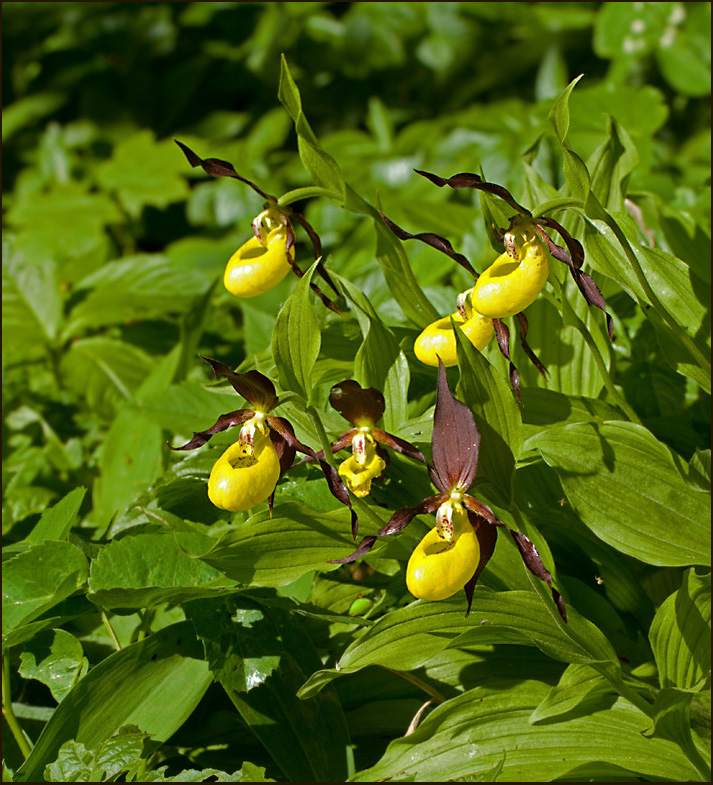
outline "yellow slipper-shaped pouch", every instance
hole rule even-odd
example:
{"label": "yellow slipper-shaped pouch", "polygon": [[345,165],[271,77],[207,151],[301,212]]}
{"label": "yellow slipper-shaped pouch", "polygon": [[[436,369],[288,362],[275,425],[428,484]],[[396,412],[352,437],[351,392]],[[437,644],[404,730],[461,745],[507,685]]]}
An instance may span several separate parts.
{"label": "yellow slipper-shaped pouch", "polygon": [[[456,338],[451,323],[451,316],[446,316],[434,322],[423,330],[416,340],[414,346],[414,351],[417,358],[425,364],[438,367],[438,356],[446,367],[457,365]],[[454,323],[459,325],[472,344],[481,351],[492,338],[494,334],[492,319],[475,312],[465,321],[459,312],[452,314]]]}
{"label": "yellow slipper-shaped pouch", "polygon": [[[278,227],[268,234],[263,244],[258,238],[252,237],[235,252],[228,262],[224,276],[224,285],[231,294],[243,298],[250,298],[265,293],[282,281],[292,268],[288,260],[287,239],[284,227]],[[289,259],[294,260],[294,250],[292,246],[289,251]]]}
{"label": "yellow slipper-shaped pouch", "polygon": [[412,554],[408,562],[406,580],[408,589],[415,598],[431,600],[440,600],[448,598],[463,588],[476,571],[480,557],[480,548],[476,534],[464,510],[453,515],[453,538],[449,541],[442,538],[435,527],[425,535]]}
{"label": "yellow slipper-shaped pouch", "polygon": [[251,456],[249,446],[236,442],[225,451],[214,465],[209,478],[208,487],[208,494],[212,503],[219,508],[234,511],[242,511],[247,510],[266,500],[274,490],[280,475],[280,466],[277,452],[269,436],[258,435],[254,441],[254,451]]}
{"label": "yellow slipper-shaped pouch", "polygon": [[480,275],[472,291],[471,298],[472,307],[480,313],[491,318],[503,318],[519,313],[529,306],[537,297],[547,281],[549,270],[546,250],[541,240],[532,230],[521,227],[514,227],[511,231],[511,251],[519,258],[514,258],[506,252],[500,255],[491,266]]}

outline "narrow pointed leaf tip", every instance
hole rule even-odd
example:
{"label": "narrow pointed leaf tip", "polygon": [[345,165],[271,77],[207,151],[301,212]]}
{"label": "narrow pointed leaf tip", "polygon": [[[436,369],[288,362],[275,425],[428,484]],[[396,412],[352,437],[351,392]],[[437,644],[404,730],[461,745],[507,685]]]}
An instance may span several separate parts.
{"label": "narrow pointed leaf tip", "polygon": [[474,481],[477,468],[480,435],[473,415],[469,408],[454,397],[449,389],[444,365],[439,357],[439,371],[433,435],[432,441],[433,465],[432,479],[440,491],[449,492],[457,488],[461,491],[467,491]]}
{"label": "narrow pointed leaf tip", "polygon": [[385,401],[382,393],[373,387],[363,388],[354,380],[348,379],[332,387],[329,396],[330,403],[337,412],[355,427],[363,427],[375,424],[383,415],[385,408]]}
{"label": "narrow pointed leaf tip", "polygon": [[219,375],[226,376],[237,393],[243,397],[259,411],[267,412],[272,410],[280,403],[273,383],[261,373],[253,370],[246,373],[238,373],[222,362],[202,356],[200,357],[211,366],[214,379]]}

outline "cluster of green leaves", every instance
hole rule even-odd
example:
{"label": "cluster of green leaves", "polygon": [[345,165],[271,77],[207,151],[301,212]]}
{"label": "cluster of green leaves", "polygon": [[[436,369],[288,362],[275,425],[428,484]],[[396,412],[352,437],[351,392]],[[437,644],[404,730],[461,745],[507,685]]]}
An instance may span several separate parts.
{"label": "cluster of green leaves", "polygon": [[[3,716],[5,781],[587,781],[704,781],[710,777],[710,121],[710,5],[706,3],[399,3],[6,3],[3,135],[7,150],[3,286]],[[505,186],[537,216],[552,216],[584,244],[585,262],[614,316],[615,340],[555,259],[547,288],[528,310],[530,344],[551,372],[544,381],[513,338],[512,355],[521,375],[522,407],[509,389],[507,363],[493,344],[481,354],[458,335],[458,367],[448,370],[452,388],[472,410],[482,435],[477,492],[504,522],[533,541],[567,603],[568,624],[559,618],[548,590],[525,569],[514,544],[502,537],[477,586],[468,619],[463,595],[438,603],[412,601],[404,582],[405,561],[432,521],[420,517],[354,566],[328,565],[353,550],[348,511],[333,498],[316,466],[298,465],[278,482],[274,509],[231,514],[210,506],[205,485],[212,463],[237,434],[224,431],[194,454],[168,451],[237,406],[233,390],[210,381],[198,353],[272,378],[299,439],[317,451],[346,429],[326,400],[330,386],[350,377],[385,394],[384,428],[430,454],[436,371],[416,362],[412,343],[424,325],[454,310],[456,294],[472,285],[464,271],[423,244],[398,242],[379,218],[378,208],[409,230],[441,233],[481,271],[501,252],[490,225],[506,226],[511,210],[492,196],[437,188],[412,172],[414,168],[449,174],[471,170]],[[298,229],[297,259],[305,273],[252,300],[236,301],[218,283],[227,259],[247,237],[261,201],[244,185],[191,170],[170,135],[207,157],[223,158],[286,205],[297,203],[320,235],[342,316],[326,311],[310,292],[309,244]],[[392,453],[385,477],[365,500],[353,499],[362,534],[373,534],[397,510],[430,494],[426,469]]]}

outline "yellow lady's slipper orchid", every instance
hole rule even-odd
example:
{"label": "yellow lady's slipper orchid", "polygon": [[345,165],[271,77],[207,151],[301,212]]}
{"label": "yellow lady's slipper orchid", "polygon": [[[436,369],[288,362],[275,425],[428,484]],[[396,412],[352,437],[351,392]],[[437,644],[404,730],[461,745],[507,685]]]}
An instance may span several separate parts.
{"label": "yellow lady's slipper orchid", "polygon": [[231,511],[242,511],[247,510],[266,500],[273,492],[280,476],[280,463],[277,451],[271,439],[260,431],[255,431],[252,442],[240,440],[229,447],[213,466],[208,483],[208,495],[212,503],[217,507]]}
{"label": "yellow lady's slipper orchid", "polygon": [[358,497],[363,498],[370,493],[372,480],[380,476],[386,467],[386,463],[377,453],[376,441],[370,433],[368,428],[360,428],[352,440],[352,455],[340,464],[338,471],[349,489]]}
{"label": "yellow lady's slipper orchid", "polygon": [[491,266],[480,275],[471,293],[471,301],[473,309],[486,316],[499,319],[520,313],[535,300],[546,283],[549,272],[546,247],[536,232],[532,223],[523,219],[514,221],[513,225],[504,237],[506,252],[500,255]]}
{"label": "yellow lady's slipper orchid", "polygon": [[407,568],[406,581],[409,591],[417,598],[431,600],[440,600],[448,598],[463,588],[473,575],[474,567],[480,561],[480,546],[475,530],[462,506],[448,501],[442,507],[452,503],[452,514],[449,518],[449,522],[452,526],[451,539],[445,539],[439,531],[440,526],[435,527],[425,535],[410,557]]}
{"label": "yellow lady's slipper orchid", "polygon": [[463,331],[472,344],[479,350],[483,349],[492,338],[495,333],[492,319],[474,311],[467,320],[458,312],[435,321],[423,330],[414,343],[414,351],[417,358],[426,365],[437,367],[439,356],[446,367],[457,365],[456,339],[451,322],[451,318]]}
{"label": "yellow lady's slipper orchid", "polygon": [[250,298],[265,293],[281,282],[290,271],[294,253],[293,247],[288,248],[288,233],[282,214],[274,208],[263,211],[253,222],[254,235],[233,254],[228,263],[224,275],[224,285],[231,294],[243,298]]}

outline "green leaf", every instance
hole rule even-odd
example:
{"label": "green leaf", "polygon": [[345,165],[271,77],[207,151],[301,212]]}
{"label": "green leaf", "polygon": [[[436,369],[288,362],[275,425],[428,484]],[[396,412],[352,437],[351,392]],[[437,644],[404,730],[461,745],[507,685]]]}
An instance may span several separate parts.
{"label": "green leaf", "polygon": [[384,425],[387,432],[398,434],[407,422],[409,418],[408,413],[408,393],[410,378],[410,370],[405,354],[400,350],[398,355],[388,370],[383,390],[386,404],[384,416]]}
{"label": "green leaf", "polygon": [[470,616],[465,618],[465,604],[462,595],[440,602],[418,601],[386,615],[348,647],[340,659],[336,670],[319,671],[300,691],[301,697],[309,697],[338,675],[356,671],[369,665],[380,665],[399,670],[413,670],[426,663],[446,647],[466,647],[488,643],[513,643],[535,646],[548,655],[564,662],[601,665],[610,669],[618,667],[615,653],[610,644],[591,622],[582,617],[572,608],[568,608],[568,624],[563,624],[549,597],[547,606],[540,597],[528,591],[495,592],[484,586],[477,586]]}
{"label": "green leaf", "polygon": [[319,326],[311,304],[309,286],[317,265],[316,261],[299,281],[277,315],[272,340],[272,350],[283,389],[298,392],[309,404],[313,392],[310,377],[320,349],[321,337]]}
{"label": "green leaf", "polygon": [[67,101],[67,94],[63,92],[56,92],[46,91],[27,95],[14,102],[2,110],[2,141],[6,142],[19,130],[34,123],[41,118],[54,112]]}
{"label": "green leaf", "polygon": [[210,547],[211,538],[205,538],[207,542],[198,542],[196,537],[176,532],[170,533],[129,535],[109,543],[92,562],[89,580],[89,599],[104,608],[150,608],[165,602],[179,604],[191,600],[232,591],[232,583],[226,580],[222,573],[185,551],[197,547],[202,550]]}
{"label": "green leaf", "polygon": [[91,290],[85,299],[72,309],[65,331],[65,337],[71,337],[90,329],[106,325],[123,323],[129,320],[145,320],[170,313],[183,312],[193,304],[197,293],[205,293],[213,283],[213,279],[196,270],[171,264],[164,256],[137,256],[110,263],[81,281],[76,288]]}
{"label": "green leaf", "polygon": [[529,719],[530,724],[534,724],[566,715],[584,702],[608,693],[613,693],[612,685],[597,670],[587,665],[573,664],[568,666],[557,685],[550,690],[533,712]]}
{"label": "green leaf", "polygon": [[212,680],[207,664],[202,658],[202,651],[189,622],[182,622],[163,629],[141,642],[133,644],[110,656],[94,667],[63,700],[40,735],[31,754],[16,774],[15,782],[38,782],[46,766],[57,759],[62,745],[71,740],[92,751],[112,737],[125,725],[135,725],[144,733],[150,736],[153,748],[166,741],[183,723],[199,702]]}
{"label": "green leaf", "polygon": [[532,712],[548,693],[548,686],[538,681],[520,681],[503,679],[471,690],[441,705],[409,736],[393,741],[380,761],[374,767],[359,772],[350,781],[371,782],[412,777],[419,781],[442,781],[462,776],[474,776],[490,769],[505,757],[500,782],[539,782],[565,778],[568,772],[593,760],[602,761],[600,772],[619,774],[622,769],[644,776],[677,781],[698,780],[698,775],[675,743],[659,739],[647,739],[641,735],[650,723],[649,719],[626,701],[619,700],[609,709],[605,700],[591,713],[553,724],[531,725],[528,720]]}
{"label": "green leaf", "polygon": [[60,367],[66,386],[83,397],[90,408],[105,417],[111,417],[122,403],[130,400],[141,385],[152,368],[153,361],[143,349],[125,342],[103,337],[92,337],[78,340],[72,344],[62,358]]}
{"label": "green leaf", "polygon": [[86,581],[88,569],[87,559],[77,547],[66,542],[47,541],[35,545],[4,562],[3,591],[3,610],[2,629],[3,637],[12,631],[31,622],[72,594]]}
{"label": "green leaf", "polygon": [[482,354],[462,334],[461,329],[454,326],[456,338],[460,375],[457,393],[473,412],[481,437],[478,466],[478,476],[493,486],[495,503],[506,508],[510,507],[515,463],[522,446],[522,419],[518,404],[508,384],[493,368]]}
{"label": "green leaf", "polygon": [[81,643],[70,633],[60,629],[46,631],[37,636],[29,643],[24,646],[20,661],[19,674],[27,679],[35,679],[48,686],[54,698],[59,703],[74,686],[86,673],[90,665],[84,654]]}
{"label": "green leaf", "polygon": [[680,475],[668,450],[641,426],[623,422],[575,424],[551,428],[529,440],[528,445],[539,450],[547,464],[555,469],[572,506],[583,522],[599,537],[622,552],[650,564],[677,566],[710,563],[710,494],[694,491]]}
{"label": "green leaf", "polygon": [[682,689],[694,689],[710,671],[711,664],[710,643],[711,626],[710,575],[699,576],[691,569],[685,573],[681,588],[666,599],[657,611],[649,632],[649,637],[658,668],[661,688],[676,687]]}
{"label": "green leaf", "polygon": [[[251,517],[236,530],[225,535],[202,559],[233,579],[245,585],[277,587],[287,585],[315,569],[326,571],[337,569],[338,565],[327,564],[328,560],[338,558],[353,547],[348,516],[344,512],[318,513],[297,503],[277,504],[271,518],[267,511]],[[277,493],[278,499],[280,490],[278,485]]]}
{"label": "green leaf", "polygon": [[290,781],[318,782],[345,781],[347,730],[342,709],[334,695],[325,692],[315,701],[300,701],[296,695],[297,688],[311,672],[320,666],[321,662],[312,642],[294,616],[272,605],[268,599],[241,596],[225,601],[200,601],[189,606],[188,612],[204,645],[213,675],[223,686],[244,720],[265,746]]}
{"label": "green leaf", "polygon": [[38,522],[25,539],[26,543],[35,544],[40,543],[46,540],[66,540],[70,530],[75,523],[83,500],[86,493],[86,488],[80,487],[71,491],[61,500],[51,507],[44,510]]}
{"label": "green leaf", "polygon": [[142,130],[115,145],[111,159],[98,165],[96,175],[100,184],[106,191],[116,192],[122,204],[129,214],[135,218],[139,216],[144,206],[164,208],[169,204],[188,198],[189,192],[184,176],[186,169],[184,158],[171,140],[156,142],[152,130]]}
{"label": "green leaf", "polygon": [[142,782],[205,782],[212,778],[216,778],[211,780],[217,782],[248,782],[252,783],[275,782],[275,780],[265,777],[265,768],[256,766],[246,761],[239,770],[230,774],[216,769],[191,770],[185,770],[175,776],[166,777],[165,773],[169,767],[164,766],[154,771],[144,773]]}
{"label": "green leaf", "polygon": [[145,741],[149,739],[148,734],[142,732],[135,726],[127,726],[120,729],[116,735],[100,743],[95,750],[87,750],[84,745],[71,740],[62,745],[59,751],[57,760],[45,768],[44,776],[46,782],[91,782],[112,781],[120,772],[138,767],[140,762]]}
{"label": "green leaf", "polygon": [[98,527],[106,526],[117,512],[123,512],[160,473],[164,443],[162,430],[154,421],[128,405],[121,409],[105,437],[100,454],[100,475],[95,482],[93,490],[93,515]]}
{"label": "green leaf", "polygon": [[570,82],[568,86],[561,93],[553,105],[548,115],[548,119],[551,124],[560,143],[564,146],[568,133],[570,120],[569,107],[569,98],[574,88],[584,75],[582,74]]}

